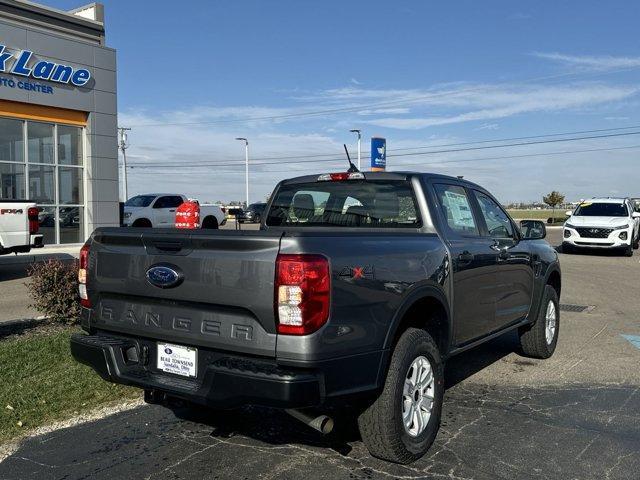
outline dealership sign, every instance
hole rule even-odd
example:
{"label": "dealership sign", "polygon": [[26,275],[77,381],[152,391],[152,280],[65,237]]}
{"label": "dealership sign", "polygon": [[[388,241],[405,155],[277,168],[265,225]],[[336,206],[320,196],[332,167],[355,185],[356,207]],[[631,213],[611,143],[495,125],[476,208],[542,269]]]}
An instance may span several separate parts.
{"label": "dealership sign", "polygon": [[371,171],[385,171],[386,167],[386,139],[378,137],[371,137]]}
{"label": "dealership sign", "polygon": [[[84,86],[91,80],[91,74],[89,70],[83,69],[75,69],[70,66],[42,60],[35,62],[30,61],[34,54],[32,51],[25,50],[15,54],[7,51],[5,45],[0,45],[0,72],[8,73],[14,75],[63,84],[71,84],[78,87]],[[53,93],[52,88],[47,86],[24,81],[16,81],[9,79],[0,77],[0,86],[4,86],[12,88],[17,87],[22,89],[40,91],[44,93]]]}

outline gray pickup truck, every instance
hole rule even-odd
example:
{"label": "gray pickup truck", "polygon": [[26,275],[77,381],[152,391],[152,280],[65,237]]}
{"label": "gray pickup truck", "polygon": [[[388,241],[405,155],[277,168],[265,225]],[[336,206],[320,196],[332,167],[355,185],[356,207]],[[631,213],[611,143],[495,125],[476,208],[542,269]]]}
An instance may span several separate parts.
{"label": "gray pickup truck", "polygon": [[384,172],[368,173],[352,172],[299,177],[279,182],[267,207],[259,231],[181,231],[161,229],[98,228],[81,250],[79,278],[82,307],[81,324],[87,334],[77,334],[70,340],[73,357],[95,369],[105,380],[144,388],[146,401],[171,406],[175,401],[218,408],[230,408],[251,404],[282,408],[320,431],[328,432],[334,423],[330,413],[344,405],[357,405],[358,424],[363,441],[373,456],[405,464],[422,457],[434,440],[440,424],[444,389],[444,363],[448,358],[516,328],[524,355],[545,359],[553,354],[558,338],[561,277],[557,254],[545,240],[545,225],[532,220],[517,226],[492,195],[480,186],[461,179],[436,174]]}

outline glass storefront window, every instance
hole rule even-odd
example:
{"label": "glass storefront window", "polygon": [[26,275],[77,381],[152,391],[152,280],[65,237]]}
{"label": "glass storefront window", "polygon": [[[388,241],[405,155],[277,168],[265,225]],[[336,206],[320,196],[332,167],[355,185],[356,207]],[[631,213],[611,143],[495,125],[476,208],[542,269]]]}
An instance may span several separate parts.
{"label": "glass storefront window", "polygon": [[54,182],[54,166],[38,165],[29,164],[28,170],[29,176],[29,199],[34,201],[39,204],[43,204],[48,205],[56,203],[55,199]]}
{"label": "glass storefront window", "polygon": [[0,162],[0,199],[26,199],[25,184],[25,179],[24,175],[25,169],[24,165],[12,163],[4,163]]}
{"label": "glass storefront window", "polygon": [[28,122],[27,128],[28,134],[28,159],[29,163],[44,163],[51,164],[55,162],[54,147],[54,125],[35,122]]}
{"label": "glass storefront window", "polygon": [[58,163],[62,165],[82,165],[83,152],[82,143],[82,128],[60,125],[57,127],[58,143]]}
{"label": "glass storefront window", "polygon": [[69,243],[82,243],[85,238],[84,224],[85,218],[84,205],[84,128],[72,126],[0,117],[0,199],[28,199],[38,203],[40,231],[44,236],[44,244]]}
{"label": "glass storefront window", "polygon": [[43,234],[44,245],[56,244],[56,207],[39,207],[39,228],[38,232]]}
{"label": "glass storefront window", "polygon": [[23,130],[24,122],[20,120],[0,118],[0,161],[17,162],[24,162],[24,144],[23,140],[24,134]]}
{"label": "glass storefront window", "polygon": [[58,211],[59,215],[60,243],[64,244],[73,243],[79,243],[84,241],[84,217],[83,215],[84,211],[83,207],[60,207]]}
{"label": "glass storefront window", "polygon": [[58,167],[59,203],[62,204],[83,204],[83,192],[82,169],[74,167]]}

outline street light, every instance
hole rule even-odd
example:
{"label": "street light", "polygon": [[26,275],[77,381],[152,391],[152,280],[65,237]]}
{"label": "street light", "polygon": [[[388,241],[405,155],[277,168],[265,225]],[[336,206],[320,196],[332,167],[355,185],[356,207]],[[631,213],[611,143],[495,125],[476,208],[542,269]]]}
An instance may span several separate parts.
{"label": "street light", "polygon": [[249,205],[249,155],[248,140],[243,137],[236,137],[235,139],[239,141],[243,141],[245,144],[245,176],[246,198],[246,209]]}
{"label": "street light", "polygon": [[128,189],[127,172],[127,168],[126,149],[129,148],[127,131],[131,131],[131,128],[118,127],[119,135],[119,149],[121,150],[123,157],[123,188],[124,202],[128,201]]}
{"label": "street light", "polygon": [[358,170],[361,170],[361,130],[357,129],[351,129],[350,132],[358,134],[357,135],[357,152],[358,166]]}

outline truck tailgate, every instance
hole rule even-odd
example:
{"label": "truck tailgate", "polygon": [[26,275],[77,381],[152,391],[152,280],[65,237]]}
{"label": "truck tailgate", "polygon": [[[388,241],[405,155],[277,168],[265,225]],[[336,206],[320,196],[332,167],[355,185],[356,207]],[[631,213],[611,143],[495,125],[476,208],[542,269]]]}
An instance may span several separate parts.
{"label": "truck tailgate", "polygon": [[[183,344],[275,357],[276,339],[276,323],[274,313],[274,283],[276,258],[278,254],[281,234],[265,232],[205,231],[182,232],[166,230],[112,228],[95,230],[91,246],[88,285],[89,297],[94,307],[91,325],[98,329],[136,335]],[[167,288],[151,284],[146,273],[154,266],[165,266],[182,276],[181,282]]]}

